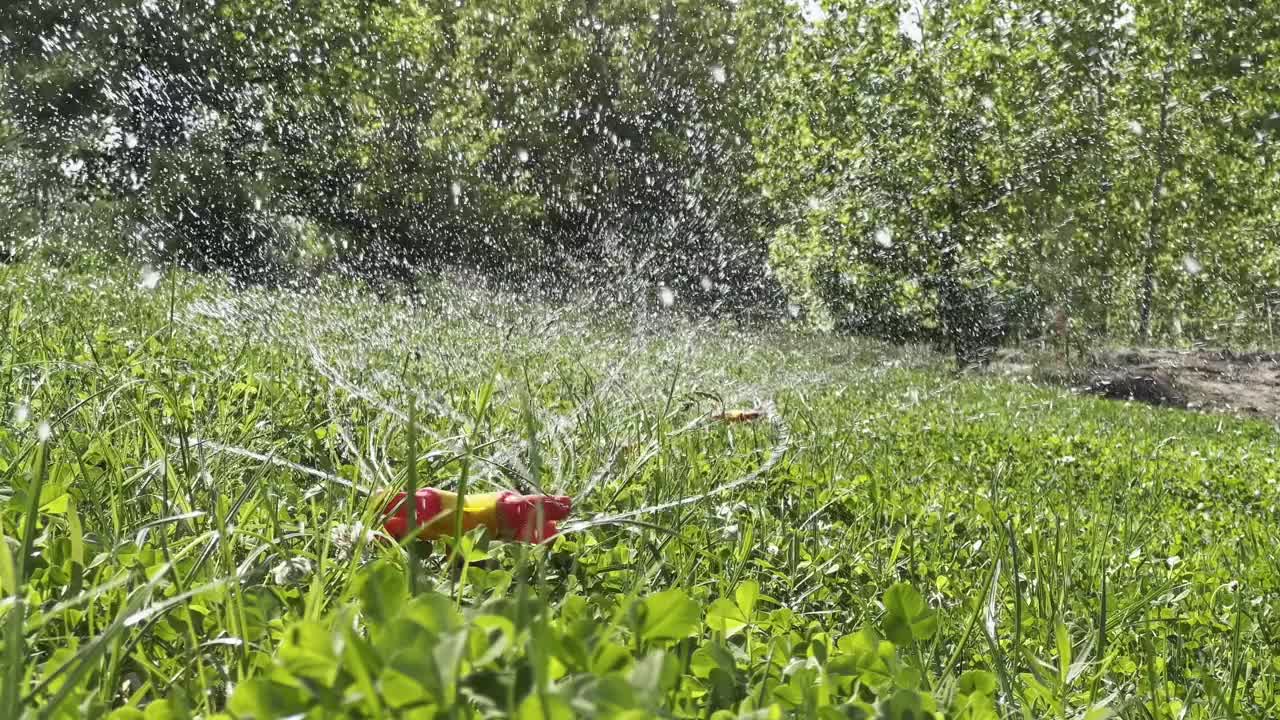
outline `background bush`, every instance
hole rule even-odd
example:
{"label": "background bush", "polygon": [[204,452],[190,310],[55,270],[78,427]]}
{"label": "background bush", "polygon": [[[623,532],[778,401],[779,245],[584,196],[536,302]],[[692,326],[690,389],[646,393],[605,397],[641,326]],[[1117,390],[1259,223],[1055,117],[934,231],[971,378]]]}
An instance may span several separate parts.
{"label": "background bush", "polygon": [[[1084,332],[1145,339],[1253,342],[1271,339],[1280,261],[1275,95],[1280,88],[1280,9],[1274,4],[1169,0],[1132,6],[1108,2],[864,0],[798,6],[779,0],[698,3],[679,0],[504,0],[415,2],[184,0],[170,13],[138,0],[112,0],[86,9],[68,0],[7,3],[0,38],[0,205],[9,249],[73,241],[258,278],[329,262],[382,277],[461,267],[500,280],[582,286],[627,300],[666,285],[683,307],[717,312],[780,306],[784,295],[797,311],[828,327],[900,340],[932,339],[966,357],[1013,334],[1034,334],[1060,309]],[[63,231],[67,225],[97,229],[84,238]],[[113,218],[108,224],[81,219],[87,210]]]}

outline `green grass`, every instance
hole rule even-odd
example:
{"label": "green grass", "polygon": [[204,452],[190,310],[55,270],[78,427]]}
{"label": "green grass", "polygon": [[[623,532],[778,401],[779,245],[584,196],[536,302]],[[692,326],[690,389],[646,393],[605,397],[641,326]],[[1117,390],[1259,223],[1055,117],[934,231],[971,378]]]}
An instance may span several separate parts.
{"label": "green grass", "polygon": [[[131,277],[59,276],[23,266],[0,269],[0,463],[2,717],[358,717],[455,718],[500,717],[1264,718],[1280,716],[1280,522],[1276,432],[1267,424],[1120,404],[986,378],[953,376],[925,355],[777,329],[740,330],[663,315],[613,319],[445,286],[425,289],[417,304],[379,303],[335,285],[307,295],[261,290],[234,292],[209,281],[171,275],[149,291]],[[366,538],[379,510],[367,491],[416,483],[454,488],[463,477],[471,491],[502,487],[574,494],[576,522],[552,545],[530,548],[465,536],[450,563],[442,546],[419,553]],[[720,407],[769,406],[768,420],[727,427],[708,418]]]}

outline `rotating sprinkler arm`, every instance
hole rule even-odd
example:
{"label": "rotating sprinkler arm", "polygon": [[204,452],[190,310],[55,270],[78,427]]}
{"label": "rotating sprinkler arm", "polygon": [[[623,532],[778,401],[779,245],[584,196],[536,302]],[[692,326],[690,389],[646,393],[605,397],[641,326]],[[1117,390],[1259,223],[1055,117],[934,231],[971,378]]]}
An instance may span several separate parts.
{"label": "rotating sprinkler arm", "polygon": [[556,523],[568,517],[572,507],[572,499],[566,496],[522,495],[510,491],[466,495],[460,509],[457,494],[434,488],[423,488],[418,490],[413,502],[406,502],[407,494],[403,492],[396,493],[387,505],[384,526],[388,533],[399,541],[410,535],[410,511],[415,513],[418,528],[416,536],[424,541],[453,536],[460,512],[463,532],[482,526],[499,539],[537,544],[553,537],[559,532]]}

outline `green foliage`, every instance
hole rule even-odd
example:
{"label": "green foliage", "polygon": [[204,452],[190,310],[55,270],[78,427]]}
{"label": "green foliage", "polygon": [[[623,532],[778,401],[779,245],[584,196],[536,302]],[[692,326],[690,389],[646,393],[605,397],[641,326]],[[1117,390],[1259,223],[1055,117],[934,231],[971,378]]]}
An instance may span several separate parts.
{"label": "green foliage", "polygon": [[[743,184],[753,165],[748,121],[760,104],[762,79],[784,48],[790,14],[781,0],[717,3],[630,0],[606,3],[515,0],[409,2],[185,0],[167,13],[137,1],[103,3],[84,13],[72,2],[16,3],[0,11],[6,33],[3,107],[14,117],[23,151],[40,160],[41,174],[25,198],[55,212],[76,212],[70,201],[106,200],[119,207],[128,248],[145,257],[171,257],[192,268],[227,268],[246,276],[337,259],[362,270],[404,276],[406,264],[425,269],[460,266],[502,276],[577,271],[579,276],[668,284],[692,304],[729,306],[746,296],[757,305],[776,287],[765,276],[764,216]],[[301,224],[320,240],[304,245],[290,229]]]}
{"label": "green foliage", "polygon": [[233,29],[224,19],[225,6],[187,0],[164,13],[146,3],[112,1],[84,8],[72,3],[21,2],[8,4],[0,15],[8,34],[2,51],[7,67],[4,102],[21,130],[21,143],[43,166],[28,171],[33,177],[30,196],[47,213],[57,208],[74,214],[76,203],[116,200],[129,222],[115,232],[135,239],[138,252],[177,256],[194,266],[263,264],[256,252],[269,238],[268,225],[255,207],[255,189],[260,190],[264,179],[252,172],[264,154],[251,129],[266,100],[252,89],[257,59],[238,52]]}
{"label": "green foliage", "polygon": [[919,640],[925,640],[933,635],[937,627],[936,614],[913,587],[905,583],[897,583],[885,593],[884,602],[886,614],[885,623],[885,634],[887,638],[896,643],[903,645]]}
{"label": "green foliage", "polygon": [[642,641],[659,639],[676,640],[689,636],[699,624],[699,607],[683,590],[672,588],[646,598],[638,609],[642,619],[636,631]]}
{"label": "green foliage", "polygon": [[111,0],[86,9],[69,0],[29,0],[0,7],[0,253],[34,256],[36,245],[61,262],[90,247],[255,277],[336,267],[394,279],[454,265],[510,281],[593,284],[602,300],[663,284],[688,308],[719,310],[773,308],[784,292],[817,323],[847,333],[946,345],[962,363],[982,361],[999,342],[1041,334],[1049,317],[1066,314],[1075,334],[1242,343],[1273,337],[1280,303],[1280,191],[1274,135],[1280,9],[1276,5],[1177,0],[1142,3],[988,0],[832,0],[820,20],[800,17],[816,3],[661,0],[433,0],[181,1],[166,13],[141,0]]}
{"label": "green foliage", "polygon": [[[847,340],[773,332],[755,335],[682,322],[646,339],[593,315],[437,286],[409,305],[376,302],[335,285],[314,294],[228,289],[185,274],[139,285],[136,273],[77,275],[23,264],[0,269],[0,608],[1,707],[5,717],[542,717],[578,716],[959,718],[1268,717],[1278,714],[1277,541],[1276,430],[1262,423],[1124,405],[985,378],[953,378],[936,358],[905,355]],[[359,490],[404,485],[408,476],[407,398],[415,396],[421,484],[527,489],[532,481],[575,497],[574,519],[556,541],[533,549],[466,535],[465,569],[439,547],[417,557],[367,532],[382,507]],[[767,400],[768,418],[739,426],[713,421],[709,393],[729,406]]]}
{"label": "green foliage", "polygon": [[[880,699],[880,717],[908,720],[936,710],[935,699],[919,690],[920,676],[895,655],[893,646],[868,632],[838,640],[829,650],[818,637],[800,644],[771,642],[766,634],[756,640],[778,653],[790,648],[791,657],[735,655],[722,641],[699,632],[699,610],[684,591],[670,589],[642,601],[645,609],[671,609],[680,617],[678,630],[672,623],[656,633],[646,624],[632,641],[597,630],[585,638],[579,633],[584,624],[607,628],[609,619],[575,602],[553,607],[496,600],[461,613],[446,596],[430,593],[409,598],[403,574],[391,576],[398,594],[392,613],[385,612],[385,598],[363,609],[369,640],[351,632],[351,613],[335,612],[332,624],[303,619],[286,630],[270,672],[239,685],[227,706],[237,718],[266,718],[305,713],[312,717],[434,717],[447,709],[456,716],[559,717],[592,716],[643,717],[668,705],[685,715],[705,701],[709,689],[716,711],[736,717],[762,712],[767,716],[872,716],[872,703]],[[968,717],[994,718],[995,682],[972,673],[962,684]],[[386,574],[386,564],[357,570],[357,583]],[[974,712],[980,699],[986,700],[987,714]],[[769,699],[762,708],[752,697]]]}
{"label": "green foliage", "polygon": [[1032,2],[903,2],[871,0],[827,4],[827,17],[795,42],[755,141],[760,162],[755,179],[785,220],[774,236],[772,256],[789,290],[829,324],[849,332],[899,339],[931,339],[952,347],[963,361],[1010,333],[1036,333],[1050,309],[1062,307],[1095,332],[1148,337],[1154,322],[1159,335],[1231,338],[1239,324],[1235,316],[1269,307],[1264,296],[1280,279],[1272,273],[1277,244],[1275,153],[1258,89],[1276,84],[1276,66],[1257,57],[1273,44],[1277,13],[1230,3],[1177,2],[1146,4]]}

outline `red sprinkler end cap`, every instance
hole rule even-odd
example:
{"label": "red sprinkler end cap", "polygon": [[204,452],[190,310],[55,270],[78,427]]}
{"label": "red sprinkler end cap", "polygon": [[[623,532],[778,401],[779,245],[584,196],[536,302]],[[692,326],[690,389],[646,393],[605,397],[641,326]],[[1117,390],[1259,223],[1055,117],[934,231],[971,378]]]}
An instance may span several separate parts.
{"label": "red sprinkler end cap", "polygon": [[397,540],[404,540],[410,533],[409,512],[415,513],[419,529],[433,518],[438,518],[443,511],[443,502],[436,490],[431,488],[422,488],[417,491],[414,503],[403,502],[407,493],[399,492],[388,502],[387,511],[391,514],[386,517],[384,524],[386,531]]}
{"label": "red sprinkler end cap", "polygon": [[510,491],[499,494],[497,505],[497,512],[504,536],[518,541],[532,543],[541,543],[557,535],[558,530],[556,523],[567,518],[572,510],[572,500],[569,496],[521,495]]}

